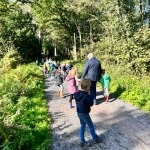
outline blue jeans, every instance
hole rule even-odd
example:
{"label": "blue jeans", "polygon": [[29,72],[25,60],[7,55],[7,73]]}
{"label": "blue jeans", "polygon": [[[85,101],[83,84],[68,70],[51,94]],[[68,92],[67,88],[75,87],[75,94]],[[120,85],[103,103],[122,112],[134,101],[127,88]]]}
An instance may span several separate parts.
{"label": "blue jeans", "polygon": [[96,85],[97,81],[91,81],[90,92],[91,96],[93,100],[93,102],[96,102]]}
{"label": "blue jeans", "polygon": [[77,113],[77,114],[79,118],[81,127],[80,126],[79,137],[80,143],[85,143],[84,135],[85,131],[86,123],[88,125],[91,135],[93,139],[93,140],[97,140],[98,137],[96,133],[95,132],[94,126],[90,116],[89,114]]}

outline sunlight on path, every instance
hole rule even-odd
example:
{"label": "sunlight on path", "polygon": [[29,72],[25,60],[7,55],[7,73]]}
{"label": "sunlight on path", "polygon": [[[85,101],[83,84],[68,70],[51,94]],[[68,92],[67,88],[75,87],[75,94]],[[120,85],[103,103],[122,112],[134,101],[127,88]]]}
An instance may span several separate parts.
{"label": "sunlight on path", "polygon": [[[57,88],[54,81],[50,81],[48,77],[45,82],[46,86],[45,92],[47,96],[48,102],[48,108],[51,115],[53,119],[52,129],[53,135],[53,139],[54,141],[52,146],[52,150],[87,150],[85,149],[92,150],[150,150],[150,117],[138,109],[130,105],[125,102],[118,100],[113,101],[108,103],[104,102],[100,91],[97,92],[98,105],[94,105],[91,109],[91,117],[94,123],[97,134],[102,137],[102,142],[98,144],[93,145],[89,148],[82,148],[78,147],[77,142],[78,142],[79,122],[78,118],[76,114],[76,108],[68,109],[68,101],[69,97],[63,98],[57,98]],[[92,139],[88,130],[86,130],[85,137],[86,140],[92,142]],[[66,88],[64,94],[68,96]],[[73,99],[73,104],[75,107],[75,103]],[[67,87],[65,82],[65,87]]]}

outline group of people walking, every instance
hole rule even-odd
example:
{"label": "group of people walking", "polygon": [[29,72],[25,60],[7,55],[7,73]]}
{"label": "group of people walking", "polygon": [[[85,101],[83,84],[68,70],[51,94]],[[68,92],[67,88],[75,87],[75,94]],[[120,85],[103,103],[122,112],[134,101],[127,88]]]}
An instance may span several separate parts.
{"label": "group of people walking", "polygon": [[[87,57],[88,59],[84,67],[84,69],[81,78],[79,78],[78,73],[78,68],[74,67],[71,63],[66,64],[61,64],[58,62],[56,63],[55,61],[49,60],[43,64],[46,68],[46,64],[49,64],[50,68],[49,72],[51,80],[53,78],[54,78],[57,86],[59,87],[58,92],[58,96],[63,98],[64,97],[63,92],[64,87],[63,86],[63,82],[66,81],[67,83],[68,93],[70,94],[69,101],[69,108],[74,108],[74,106],[72,106],[72,101],[74,97],[76,104],[76,106],[77,114],[80,121],[79,140],[78,146],[91,146],[91,143],[89,143],[85,142],[84,134],[86,125],[87,124],[89,128],[91,135],[93,139],[93,143],[95,144],[101,141],[100,136],[99,138],[95,132],[95,131],[93,123],[89,114],[91,110],[91,108],[90,107],[97,104],[96,95],[96,88],[97,80],[100,84],[101,83],[104,93],[104,98],[107,103],[109,99],[109,91],[108,93],[109,84],[111,81],[110,75],[106,74],[106,69],[102,69],[100,61],[95,58],[94,57],[93,53],[89,53]],[[44,75],[47,70],[46,71],[44,67]]]}
{"label": "group of people walking", "polygon": [[49,74],[51,80],[54,80],[55,78],[54,74],[54,70],[59,68],[60,66],[60,62],[59,61],[55,62],[57,61],[52,61],[52,59],[51,58],[47,59],[44,59],[43,64],[43,71],[46,78],[46,74]]}

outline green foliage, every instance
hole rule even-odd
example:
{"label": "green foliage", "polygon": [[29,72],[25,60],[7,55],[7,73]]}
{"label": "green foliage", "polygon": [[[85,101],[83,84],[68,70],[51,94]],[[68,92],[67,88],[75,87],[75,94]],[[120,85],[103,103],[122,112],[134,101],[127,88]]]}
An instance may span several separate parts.
{"label": "green foliage", "polygon": [[112,80],[110,88],[111,93],[112,93],[117,97],[130,103],[140,108],[145,111],[149,112],[150,108],[148,104],[149,104],[150,96],[149,94],[150,90],[150,77],[145,75],[142,78],[134,76],[131,71],[130,71],[125,70],[125,68],[117,66],[112,66],[106,66],[106,70],[108,70],[107,72],[111,75],[112,79]]}
{"label": "green foliage", "polygon": [[[49,1],[41,0],[32,4],[32,9],[42,31],[45,37],[44,42],[44,49],[48,43],[52,43],[53,47],[57,47],[60,54],[68,53],[69,57],[75,58],[78,56],[78,60],[84,58],[88,52],[94,52],[98,58],[112,64],[120,64],[125,65],[126,69],[133,71],[138,75],[144,74],[145,72],[149,70],[149,59],[150,55],[149,48],[149,28],[146,27],[150,24],[148,21],[144,22],[145,19],[149,20],[149,12],[143,12],[149,8],[150,6],[148,2],[146,5],[146,1],[139,2],[135,0],[129,1],[118,1],[108,0],[110,1],[103,0],[99,1],[95,0],[92,1],[88,0],[87,1],[83,0],[79,1],[63,0],[64,1],[57,0]],[[73,50],[77,50],[78,52],[76,57],[76,55]]]}
{"label": "green foliage", "polygon": [[[108,43],[106,39],[102,41],[98,42],[94,44],[93,45],[94,52],[93,52],[97,57],[99,59],[103,61],[101,62],[106,62],[109,64],[115,64],[113,65],[119,64],[123,65],[126,69],[131,71],[135,74],[139,76],[141,76],[147,72],[148,72],[149,68],[150,68],[149,63],[150,54],[149,49],[149,42],[150,30],[146,28],[141,28],[143,29],[139,29],[130,39],[129,37],[127,42],[125,39],[115,40],[115,42],[113,43]],[[82,49],[83,53],[91,52],[88,49]]]}
{"label": "green foliage", "polygon": [[[5,46],[14,47],[20,54],[25,60],[30,59],[39,58],[41,54],[41,50],[39,45],[39,41],[36,34],[37,34],[37,26],[34,22],[33,24],[33,17],[29,11],[23,10],[21,3],[9,3],[8,1],[6,2],[0,2],[0,10],[2,10],[2,14],[0,18],[0,53],[2,56],[3,52],[5,52],[9,50],[8,47],[6,50]],[[6,9],[7,7],[7,11],[3,11]]]}
{"label": "green foliage", "polygon": [[[43,42],[43,51],[48,51],[53,55],[52,51],[56,48],[58,55],[67,55],[71,58],[84,58],[87,53],[92,51],[102,60],[106,61],[109,63],[125,65],[126,69],[132,70],[135,74],[140,75],[150,70],[149,61],[150,54],[149,49],[149,37],[150,33],[149,28],[149,12],[145,12],[150,8],[149,1],[143,1],[140,4],[137,0],[127,1],[118,1],[108,0],[110,1],[103,0],[99,1],[95,0],[92,1],[88,0],[87,1],[83,0],[80,1],[76,0],[37,0],[30,3],[32,1],[19,1],[23,3],[28,3],[28,11],[25,11],[26,7],[17,1],[14,4],[4,0],[0,2],[1,17],[0,24],[0,39],[5,40],[0,43],[0,55],[3,55],[3,51],[6,51],[5,45],[13,44],[23,58],[27,59],[40,56],[41,47],[41,42]],[[37,27],[39,27],[41,39],[39,42],[35,36]],[[77,50],[78,53],[73,53],[73,50]]]}
{"label": "green foliage", "polygon": [[[148,92],[149,94],[150,88],[149,89],[150,81],[150,80],[148,76],[146,77],[141,78],[143,79],[134,76],[134,75],[131,74],[131,72],[128,72],[121,68],[112,66],[107,67],[108,71],[112,78],[112,80],[110,90],[115,96],[115,97],[119,97],[119,98],[124,100],[146,111],[150,111],[147,108],[147,104],[146,104],[150,98]],[[113,69],[115,70],[112,70]]]}
{"label": "green foliage", "polygon": [[1,76],[4,76],[6,72],[7,74],[9,70],[12,69],[16,68],[18,66],[22,63],[22,59],[18,52],[16,50],[12,49],[10,49],[9,52],[7,52],[1,60],[0,63],[0,67],[1,69],[0,70]]}
{"label": "green foliage", "polygon": [[10,70],[8,74],[4,77],[0,79],[0,92],[1,90],[0,97],[0,145],[1,149],[23,149],[42,150],[40,149],[48,150],[50,146],[51,136],[49,130],[49,126],[51,121],[47,113],[45,97],[43,91],[44,83],[43,76],[41,71],[35,67],[35,64],[30,64],[19,66],[15,69]]}
{"label": "green foliage", "polygon": [[[102,66],[105,66],[106,72],[111,76],[112,80],[110,86],[110,93],[114,95],[115,97],[128,102],[138,107],[147,112],[150,112],[150,104],[149,99],[150,101],[150,77],[145,75],[146,76],[140,77],[134,76],[132,72],[128,70],[126,70],[123,66],[119,65],[113,66],[115,65],[109,65],[105,63],[102,63]],[[78,61],[80,62],[73,62],[74,66],[78,67],[79,75],[81,75],[84,67],[84,62],[82,61]],[[97,86],[101,88],[99,89],[102,89],[100,84],[98,82]]]}

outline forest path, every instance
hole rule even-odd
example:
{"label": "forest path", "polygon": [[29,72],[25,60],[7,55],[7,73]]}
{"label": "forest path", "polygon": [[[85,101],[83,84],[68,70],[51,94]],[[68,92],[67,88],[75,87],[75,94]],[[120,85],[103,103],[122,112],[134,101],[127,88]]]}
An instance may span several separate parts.
{"label": "forest path", "polygon": [[[77,118],[76,108],[68,109],[68,101],[69,97],[67,93],[67,86],[66,81],[64,84],[65,90],[64,92],[66,96],[65,98],[61,98],[57,97],[57,93],[58,87],[56,86],[54,81],[50,81],[50,78],[45,78],[45,90],[48,102],[48,110],[51,115],[53,122],[51,127],[53,136],[52,150],[150,150],[150,115],[147,114],[139,110],[138,108],[134,107],[127,103],[117,99],[111,99],[112,102],[105,103],[102,97],[102,92],[98,90],[97,95],[98,105],[94,105],[91,109],[90,114],[94,124],[96,132],[98,136],[102,137],[102,142],[97,144],[92,144],[92,146],[87,148],[88,147],[79,147],[77,144],[78,140],[78,136],[80,125],[78,117]],[[86,141],[92,142],[92,139],[88,129],[86,127],[85,137]],[[75,102],[73,99],[73,104],[75,107]]]}

